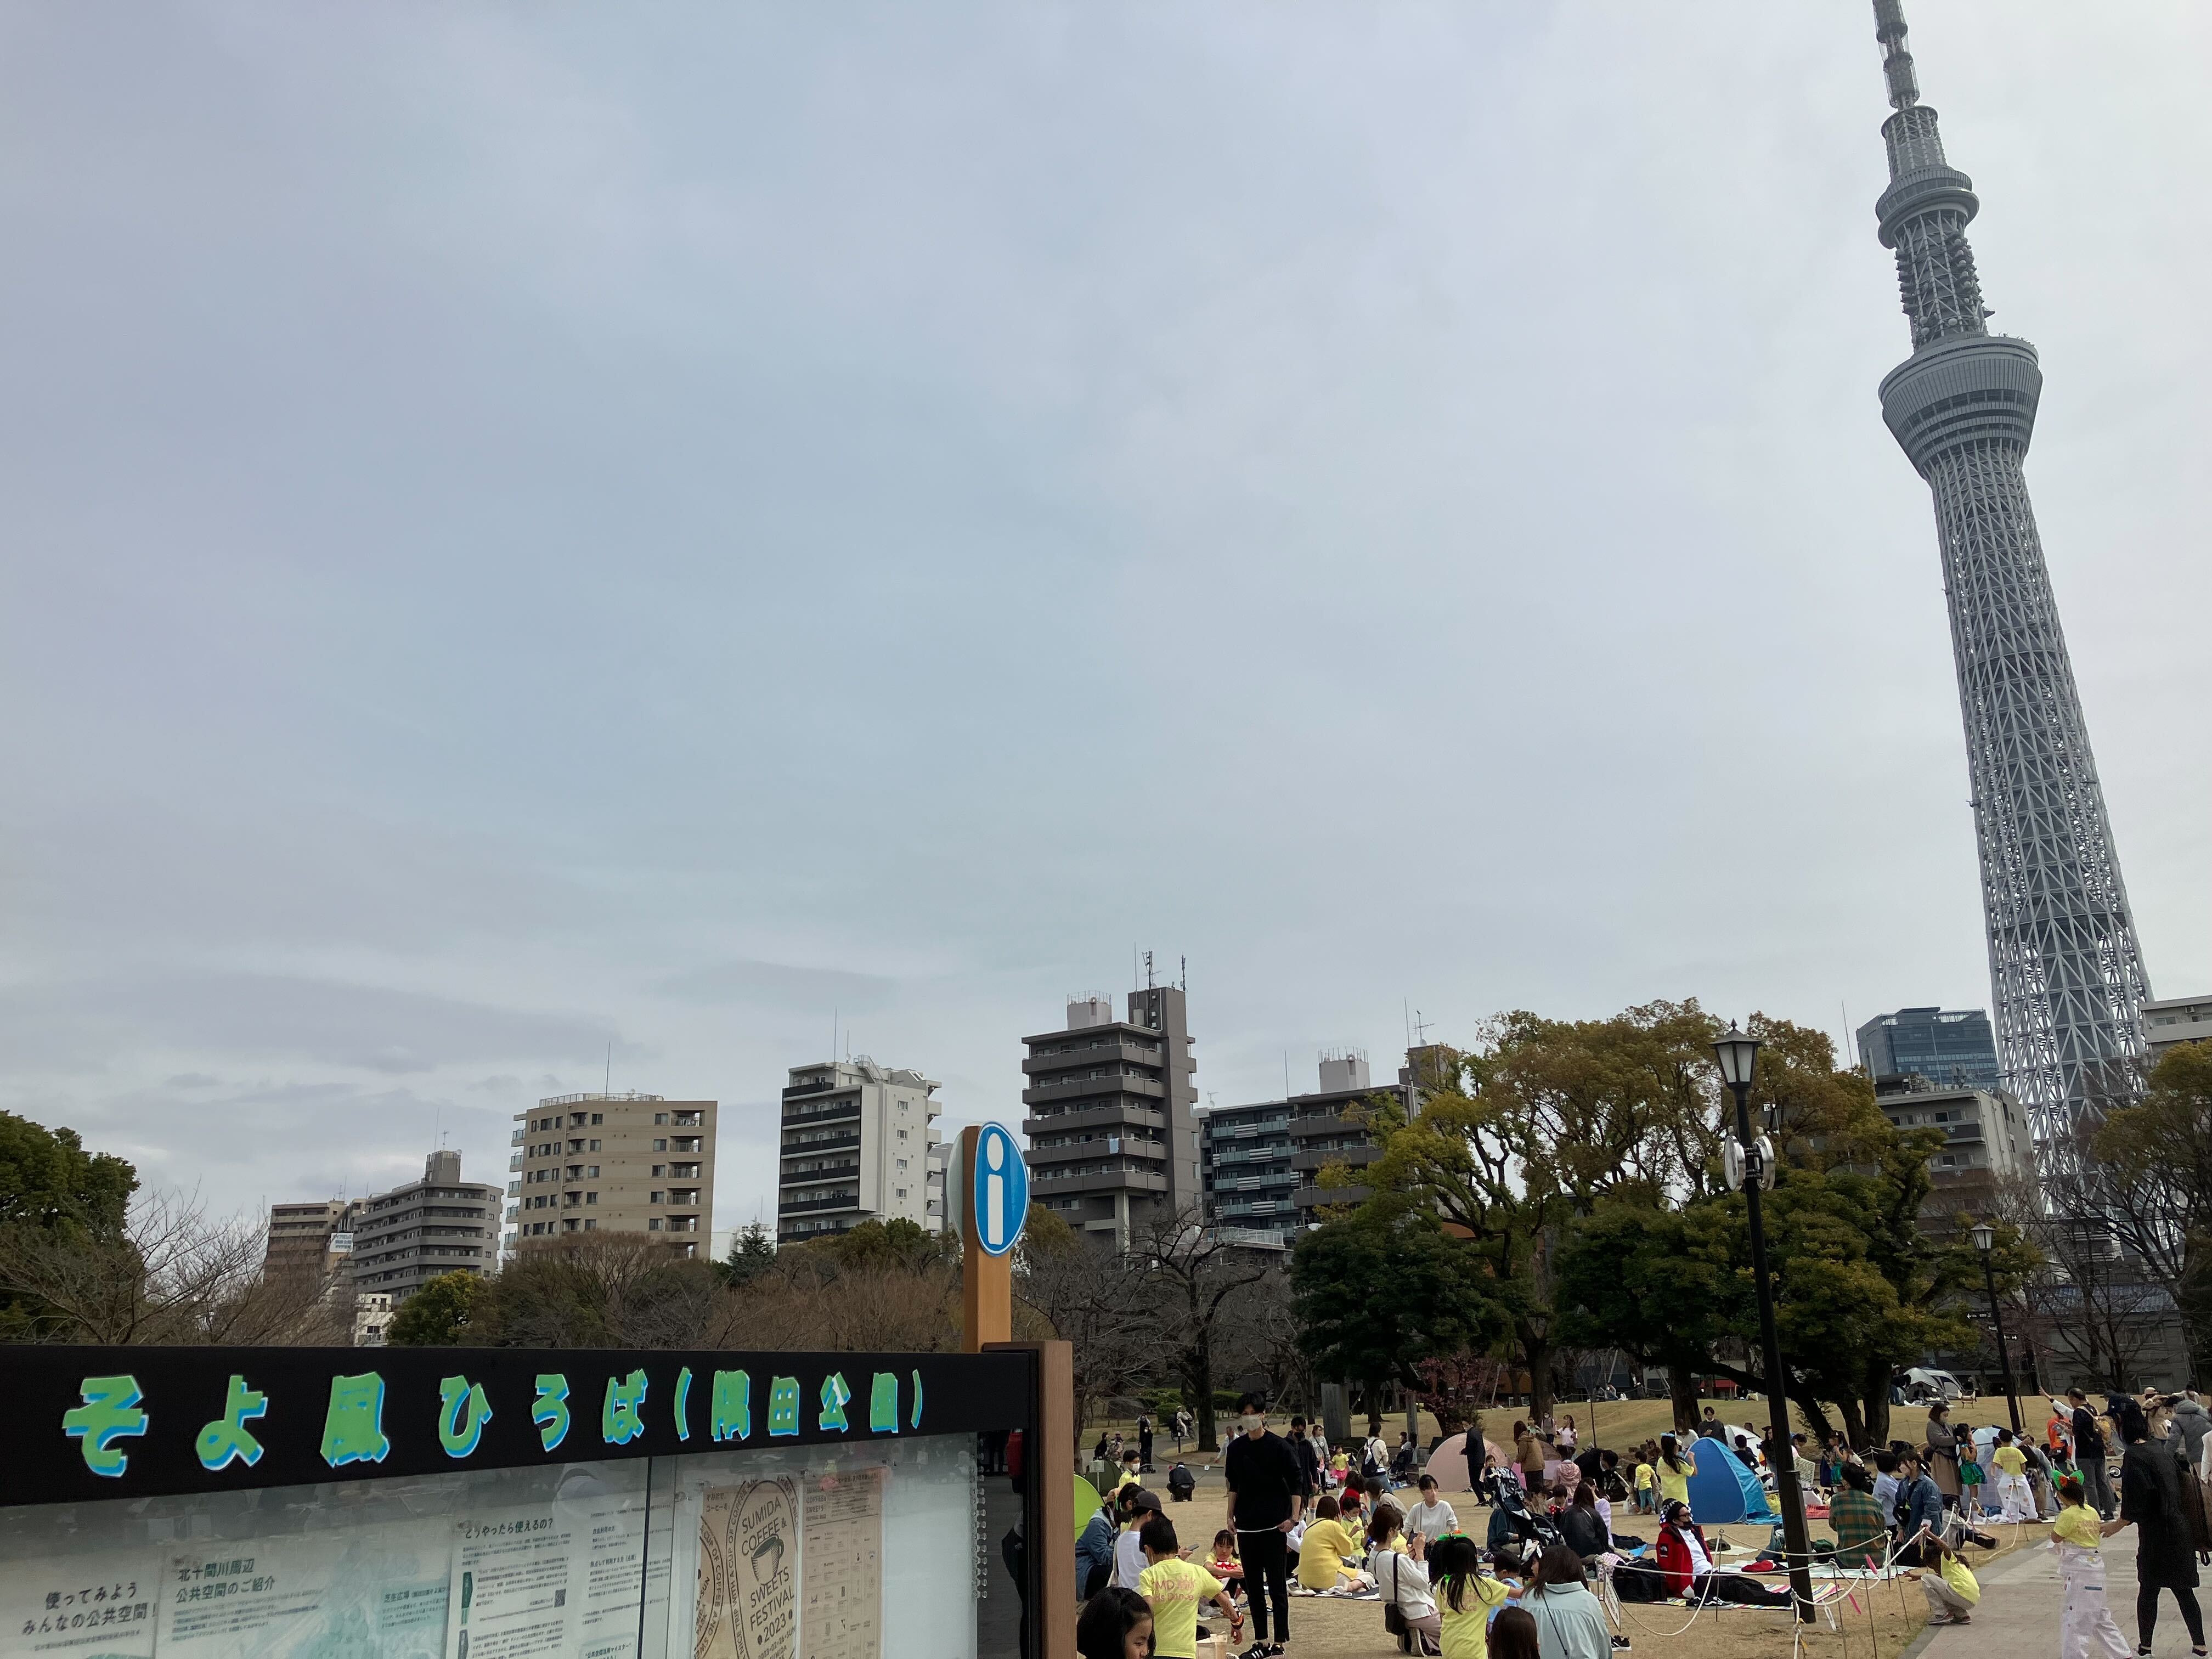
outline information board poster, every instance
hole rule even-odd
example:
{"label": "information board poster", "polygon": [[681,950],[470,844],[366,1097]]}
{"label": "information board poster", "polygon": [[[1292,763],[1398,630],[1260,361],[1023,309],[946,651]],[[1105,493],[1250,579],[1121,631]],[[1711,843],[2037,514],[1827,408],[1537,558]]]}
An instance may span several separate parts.
{"label": "information board poster", "polygon": [[313,1534],[197,1544],[189,1555],[173,1548],[164,1559],[156,1652],[191,1659],[440,1659],[447,1625],[448,1530],[441,1521]]}
{"label": "information board poster", "polygon": [[694,1659],[794,1659],[797,1637],[797,1589],[800,1565],[798,1484],[788,1477],[700,1487],[697,1549],[698,1600],[695,1627]]}
{"label": "information board poster", "polygon": [[801,1659],[878,1659],[880,1652],[884,1468],[870,1466],[812,1478],[805,1496],[802,1553],[805,1567],[801,1620]]}
{"label": "information board poster", "polygon": [[[67,1659],[150,1659],[154,1647],[161,1565],[154,1553],[102,1553],[94,1563],[83,1559],[16,1560],[0,1565],[0,1659],[33,1659],[33,1656],[67,1656]],[[91,1581],[95,1564],[100,1577]]]}
{"label": "information board poster", "polygon": [[644,1506],[637,1497],[605,1492],[590,1481],[587,1489],[553,1502],[477,1514],[452,1523],[455,1540],[450,1562],[449,1602],[453,1613],[447,1631],[444,1659],[553,1659],[556,1655],[581,1659],[635,1659],[643,1565]]}

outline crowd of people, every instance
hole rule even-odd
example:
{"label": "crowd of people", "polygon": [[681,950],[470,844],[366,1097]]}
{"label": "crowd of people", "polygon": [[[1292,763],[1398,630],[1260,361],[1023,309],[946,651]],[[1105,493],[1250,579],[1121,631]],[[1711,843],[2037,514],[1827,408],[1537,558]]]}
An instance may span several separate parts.
{"label": "crowd of people", "polygon": [[[1419,1463],[1411,1435],[1330,1446],[1319,1425],[1294,1417],[1285,1435],[1270,1430],[1262,1401],[1248,1395],[1221,1465],[1229,1495],[1225,1523],[1204,1547],[1186,1547],[1142,1474],[1150,1472],[1148,1423],[1140,1419],[1141,1447],[1102,1437],[1093,1468],[1120,1467],[1120,1480],[1078,1544],[1079,1649],[1085,1659],[1195,1659],[1208,1607],[1224,1622],[1236,1659],[1280,1659],[1290,1638],[1290,1590],[1376,1600],[1401,1652],[1468,1659],[1605,1659],[1629,1645],[1591,1585],[1601,1577],[1616,1602],[1668,1600],[1792,1607],[1787,1585],[1757,1576],[1774,1561],[1725,1570],[1691,1511],[1690,1485],[1702,1458],[1732,1458],[1765,1481],[1788,1466],[1826,1526],[1814,1541],[1820,1559],[1843,1571],[1901,1570],[1921,1584],[1933,1624],[1970,1624],[1982,1592],[1962,1549],[1997,1546],[1984,1525],[2050,1523],[2067,1598],[2061,1644],[2066,1659],[2125,1659],[2130,1649],[2104,1602],[2103,1541],[2130,1526],[2137,1529],[2137,1653],[2150,1652],[2162,1593],[2172,1595],[2197,1656],[2208,1652],[2196,1593],[2199,1558],[2212,1559],[2212,1417],[2194,1395],[2111,1396],[2100,1413],[2079,1389],[2054,1401],[2041,1436],[1960,1421],[1939,1403],[1918,1440],[1854,1449],[1838,1434],[1792,1436],[1785,1446],[1750,1423],[1730,1426],[1709,1406],[1697,1428],[1616,1450],[1584,1443],[1572,1417],[1514,1424],[1510,1449],[1490,1448],[1477,1431],[1476,1502],[1492,1512],[1481,1542],[1462,1532],[1460,1516]],[[1190,1471],[1178,1460],[1168,1475],[1170,1502],[1191,1497]]]}

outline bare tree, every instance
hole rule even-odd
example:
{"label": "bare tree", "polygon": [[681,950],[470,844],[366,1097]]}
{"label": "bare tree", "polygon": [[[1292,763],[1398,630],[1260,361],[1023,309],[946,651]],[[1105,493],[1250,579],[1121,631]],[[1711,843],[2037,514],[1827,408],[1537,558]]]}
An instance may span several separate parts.
{"label": "bare tree", "polygon": [[1079,1419],[1087,1422],[1094,1407],[1115,1396],[1132,1393],[1160,1375],[1168,1344],[1152,1288],[1127,1256],[1071,1235],[1024,1242],[1012,1283],[1018,1305],[1033,1312],[1055,1336],[1070,1343]]}
{"label": "bare tree", "polygon": [[1267,1253],[1231,1242],[1206,1224],[1200,1207],[1194,1203],[1173,1212],[1156,1214],[1132,1239],[1131,1255],[1139,1264],[1169,1341],[1169,1359],[1197,1417],[1197,1445],[1201,1451],[1219,1449],[1213,1397],[1218,1347],[1229,1320],[1231,1302],[1280,1268]]}
{"label": "bare tree", "polygon": [[0,1280],[22,1311],[23,1333],[36,1340],[111,1346],[142,1344],[314,1346],[347,1343],[351,1334],[350,1284],[318,1268],[267,1268],[265,1224],[240,1217],[211,1218],[196,1195],[151,1191],[137,1196],[122,1230],[50,1229],[19,1224],[0,1229]]}

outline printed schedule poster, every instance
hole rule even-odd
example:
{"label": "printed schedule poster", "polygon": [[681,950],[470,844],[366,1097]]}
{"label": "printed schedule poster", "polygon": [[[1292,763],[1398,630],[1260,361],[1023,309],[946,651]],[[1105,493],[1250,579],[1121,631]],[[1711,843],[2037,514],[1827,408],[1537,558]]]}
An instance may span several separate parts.
{"label": "printed schedule poster", "polygon": [[802,1609],[802,1659],[878,1659],[880,1641],[884,1468],[875,1467],[815,1479],[805,1496],[802,1553],[805,1566]]}
{"label": "printed schedule poster", "polygon": [[694,1659],[794,1659],[798,1631],[796,1591],[800,1564],[798,1487],[793,1480],[781,1477],[726,1486],[704,1485],[700,1489]]}
{"label": "printed schedule poster", "polygon": [[[161,1564],[154,1554],[127,1552],[64,1559],[9,1561],[0,1565],[0,1659],[32,1659],[33,1656],[67,1655],[71,1659],[149,1659],[153,1653]],[[106,1576],[88,1583],[95,1567]]]}
{"label": "printed schedule poster", "polygon": [[643,1503],[596,1491],[586,1496],[467,1518],[455,1523],[445,1659],[635,1659],[643,1553]]}
{"label": "printed schedule poster", "polygon": [[191,1556],[172,1553],[167,1560],[158,1629],[158,1654],[198,1659],[441,1659],[447,1621],[448,1535],[445,1523],[428,1522],[332,1533],[204,1544]]}

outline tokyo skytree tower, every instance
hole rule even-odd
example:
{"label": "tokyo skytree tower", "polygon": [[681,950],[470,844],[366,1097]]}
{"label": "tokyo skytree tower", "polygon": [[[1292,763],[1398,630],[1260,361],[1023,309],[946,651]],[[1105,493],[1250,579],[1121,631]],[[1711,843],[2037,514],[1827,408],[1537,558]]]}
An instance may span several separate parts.
{"label": "tokyo skytree tower", "polygon": [[2142,1054],[2140,1008],[2149,990],[2023,471],[2042,383],[2036,350],[2025,340],[1990,334],[1966,228],[1979,207],[1967,176],[1946,162],[1935,110],[1920,104],[1900,0],[1874,0],[1892,115],[1883,125],[1891,181],[1876,204],[1881,243],[1893,249],[1914,352],[1880,385],[1885,422],[1932,491],[1967,750],[2000,1057],[2009,1086],[2026,1108],[2046,1164],[2069,1162],[2065,1131],[2094,1096],[2111,1064]]}

